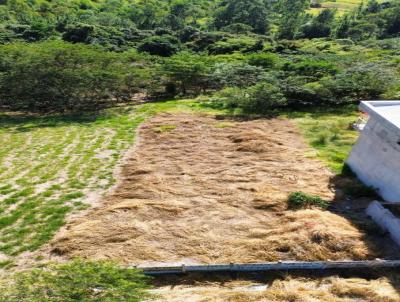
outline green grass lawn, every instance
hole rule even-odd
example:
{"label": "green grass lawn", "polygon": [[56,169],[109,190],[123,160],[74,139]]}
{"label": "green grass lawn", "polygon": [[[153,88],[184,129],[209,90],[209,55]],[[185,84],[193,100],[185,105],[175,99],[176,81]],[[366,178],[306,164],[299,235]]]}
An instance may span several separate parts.
{"label": "green grass lawn", "polygon": [[336,174],[342,171],[343,165],[353,145],[358,137],[359,133],[351,128],[351,124],[358,120],[358,112],[356,108],[350,107],[348,108],[331,110],[329,111],[316,109],[312,112],[300,112],[290,113],[286,115],[294,120],[302,132],[306,140],[316,151],[316,156],[327,163],[327,164]]}
{"label": "green grass lawn", "polygon": [[[55,233],[65,222],[66,215],[87,208],[90,200],[100,195],[115,182],[113,172],[117,162],[133,142],[136,128],[147,118],[160,112],[201,111],[212,113],[222,113],[221,111],[210,109],[192,100],[183,100],[157,103],[150,103],[134,107],[107,110],[100,113],[82,116],[55,116],[39,117],[10,114],[0,114],[0,252],[11,257],[26,251],[34,251],[50,240]],[[317,111],[310,113],[298,112],[285,115],[294,120],[300,127],[309,143],[317,150],[317,156],[326,161],[333,170],[339,172],[348,153],[357,136],[357,132],[348,129],[348,125],[356,119],[356,110],[344,110],[330,113]],[[169,131],[167,126],[159,131]]]}

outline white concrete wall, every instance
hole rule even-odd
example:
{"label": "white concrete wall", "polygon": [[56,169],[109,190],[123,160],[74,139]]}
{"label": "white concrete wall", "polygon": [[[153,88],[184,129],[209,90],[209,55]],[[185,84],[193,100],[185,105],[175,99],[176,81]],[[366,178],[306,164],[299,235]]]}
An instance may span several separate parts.
{"label": "white concrete wall", "polygon": [[385,208],[377,201],[373,201],[366,210],[367,215],[368,215],[384,230],[389,232],[392,239],[400,246],[400,219],[394,216],[391,211]]}
{"label": "white concrete wall", "polygon": [[359,179],[367,185],[378,189],[379,194],[386,200],[392,202],[400,202],[400,136],[392,127],[388,127],[377,118],[371,117],[361,134],[356,144],[353,148],[347,162],[348,164],[357,175]]}

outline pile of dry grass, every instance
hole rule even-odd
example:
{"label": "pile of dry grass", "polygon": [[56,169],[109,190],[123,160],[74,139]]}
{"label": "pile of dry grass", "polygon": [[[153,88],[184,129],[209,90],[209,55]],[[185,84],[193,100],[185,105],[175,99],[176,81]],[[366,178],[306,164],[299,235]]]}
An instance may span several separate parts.
{"label": "pile of dry grass", "polygon": [[[54,254],[70,257],[76,256],[100,259],[112,259],[126,263],[156,264],[162,263],[203,263],[256,262],[282,260],[362,259],[375,257],[373,250],[365,243],[364,234],[353,225],[351,221],[330,212],[313,209],[294,212],[286,210],[286,198],[290,192],[301,191],[331,200],[335,197],[331,187],[332,175],[321,162],[305,157],[309,150],[293,124],[287,120],[279,119],[233,122],[227,127],[218,127],[218,121],[209,116],[177,115],[163,114],[153,119],[140,128],[140,139],[135,150],[124,163],[117,188],[103,200],[100,207],[89,212],[86,216],[72,221],[64,231],[57,236],[51,247]],[[159,132],[153,129],[166,129]]]}
{"label": "pile of dry grass", "polygon": [[287,278],[283,280],[276,280],[267,285],[251,283],[246,281],[236,281],[224,283],[223,285],[214,283],[202,283],[195,285],[188,286],[182,285],[170,287],[162,287],[153,291],[156,298],[151,301],[156,302],[184,302],[188,301],[195,302],[305,302],[316,302],[320,301],[329,302],[393,302],[400,301],[399,288],[399,280],[393,276],[390,278],[384,277],[374,280],[368,280],[357,278],[347,278],[331,277],[318,279],[302,278]]}

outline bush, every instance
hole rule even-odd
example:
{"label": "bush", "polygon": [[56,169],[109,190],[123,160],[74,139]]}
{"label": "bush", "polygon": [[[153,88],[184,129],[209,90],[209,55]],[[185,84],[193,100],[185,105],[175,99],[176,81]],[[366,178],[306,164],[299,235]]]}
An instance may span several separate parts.
{"label": "bush", "polygon": [[309,105],[315,105],[319,103],[323,100],[327,99],[329,100],[331,96],[330,92],[325,89],[319,82],[308,82],[310,78],[302,76],[290,76],[280,81],[281,90],[287,99],[290,106]]}
{"label": "bush", "polygon": [[123,269],[112,263],[108,262],[100,262],[77,260],[64,264],[55,264],[47,266],[41,269],[34,269],[27,271],[17,273],[1,280],[0,289],[0,301],[5,302],[79,302],[83,301],[88,302],[117,302],[121,301],[134,302],[138,302],[149,296],[146,291],[149,287],[147,284],[148,279],[138,271],[133,269]]}
{"label": "bush", "polygon": [[59,41],[51,41],[42,43],[30,44],[11,44],[0,47],[0,105],[5,106],[12,110],[41,111],[68,111],[92,109],[110,105],[115,102],[128,99],[144,85],[148,76],[147,70],[143,67],[132,66],[132,61],[137,60],[134,53],[116,53],[106,52],[96,47],[80,44],[70,44]]}
{"label": "bush", "polygon": [[287,103],[286,99],[280,90],[278,86],[267,83],[260,83],[256,85],[251,87],[246,90],[246,96],[239,101],[238,106],[240,108],[247,113],[257,113],[264,114],[268,113],[272,109],[273,109],[285,106]]}
{"label": "bush", "polygon": [[337,104],[354,101],[362,99],[372,99],[377,98],[391,87],[394,83],[393,75],[396,72],[389,67],[376,65],[373,63],[356,66],[349,68],[333,77],[326,78],[321,81],[323,87],[330,92],[331,97],[325,101]]}
{"label": "bush", "polygon": [[306,59],[298,63],[286,63],[284,67],[286,71],[292,72],[297,75],[301,75],[305,76],[312,77],[316,79],[329,75],[334,75],[338,72],[338,68],[333,63],[325,61],[319,61],[308,59]]}
{"label": "bush", "polygon": [[229,87],[220,91],[210,98],[211,103],[211,107],[218,108],[233,109],[237,108],[242,99],[246,97],[244,90],[236,87]]}
{"label": "bush", "polygon": [[183,33],[187,36],[182,37],[187,41],[183,40],[185,42],[190,41],[192,42],[186,44],[186,46],[190,49],[194,51],[205,51],[215,43],[224,39],[227,39],[227,34],[218,32],[202,32],[197,30],[196,32],[191,32],[190,34],[190,31]]}
{"label": "bush", "polygon": [[212,64],[212,60],[208,56],[204,55],[193,54],[188,52],[180,52],[180,53],[166,59],[165,60],[161,67],[162,73],[166,75],[168,79],[168,85],[171,92],[172,82],[175,86],[179,86],[182,93],[186,94],[189,88],[197,93],[201,90],[206,90],[210,84],[209,82]]}
{"label": "bush", "polygon": [[216,84],[223,87],[229,86],[230,87],[236,86],[242,88],[254,85],[260,81],[266,78],[266,74],[263,68],[256,66],[252,66],[245,63],[239,62],[232,63],[220,63],[216,64],[214,72],[212,76]]}
{"label": "bush", "polygon": [[267,114],[272,110],[286,105],[286,99],[280,91],[278,86],[263,82],[246,89],[241,89],[237,87],[226,88],[219,92],[211,99],[214,104],[221,104],[221,107],[228,108],[238,108],[246,113]]}
{"label": "bush", "polygon": [[155,36],[149,37],[143,40],[143,42],[139,45],[138,50],[142,52],[147,52],[152,55],[156,55],[164,57],[168,57],[178,52],[180,48],[180,44],[179,40],[175,37],[168,35],[164,35],[162,36]]}
{"label": "bush", "polygon": [[249,55],[246,58],[249,65],[261,67],[266,69],[271,68],[275,66],[279,59],[280,58],[276,55],[271,53],[256,53]]}
{"label": "bush", "polygon": [[217,55],[218,54],[230,54],[236,51],[248,51],[248,49],[254,47],[257,42],[259,41],[257,41],[252,38],[247,38],[244,36],[237,38],[230,38],[215,42],[215,43],[210,45],[208,48],[209,53]]}
{"label": "bush", "polygon": [[329,205],[329,203],[318,196],[314,196],[301,192],[294,192],[289,195],[287,202],[289,210],[290,209],[296,209],[313,207],[314,206],[322,208],[327,208]]}
{"label": "bush", "polygon": [[66,41],[76,43],[89,43],[90,35],[94,32],[95,26],[79,23],[76,24],[68,25],[63,35],[63,40]]}
{"label": "bush", "polygon": [[253,31],[253,28],[250,26],[246,24],[240,23],[235,23],[224,27],[223,29],[222,27],[222,31],[231,33],[236,34],[245,34]]}

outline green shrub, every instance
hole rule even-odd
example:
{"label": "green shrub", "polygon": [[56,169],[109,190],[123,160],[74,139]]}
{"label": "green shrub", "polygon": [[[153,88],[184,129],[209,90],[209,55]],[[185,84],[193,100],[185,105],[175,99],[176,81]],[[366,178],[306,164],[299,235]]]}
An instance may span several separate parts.
{"label": "green shrub", "polygon": [[315,105],[321,102],[321,100],[330,99],[331,95],[329,90],[325,89],[319,82],[307,82],[313,80],[308,77],[295,75],[293,76],[289,76],[281,80],[280,83],[281,89],[287,100],[290,106],[309,105]]}
{"label": "green shrub", "polygon": [[297,63],[288,63],[284,65],[285,70],[293,72],[297,75],[307,76],[312,77],[317,79],[329,75],[333,75],[337,73],[338,69],[334,63],[325,61],[319,61],[307,59]]}
{"label": "green shrub", "polygon": [[176,53],[180,50],[180,41],[176,37],[168,35],[161,36],[152,36],[147,38],[143,40],[143,42],[139,45],[138,50],[142,52],[147,52],[152,55],[156,55],[164,57],[169,57]]}
{"label": "green shrub", "polygon": [[395,82],[393,75],[396,72],[388,66],[382,66],[378,64],[369,63],[351,67],[332,77],[328,77],[321,80],[321,83],[325,90],[329,92],[331,96],[326,98],[324,101],[338,104],[363,99],[372,99],[377,98],[391,87]]}
{"label": "green shrub", "polygon": [[226,88],[219,92],[213,97],[211,99],[214,104],[221,104],[221,107],[230,108],[240,108],[244,113],[267,114],[272,110],[286,105],[286,100],[284,96],[280,91],[278,86],[268,83],[263,82],[245,89],[242,89],[235,87]]}
{"label": "green shrub", "polygon": [[231,33],[236,34],[245,34],[250,32],[254,29],[250,26],[246,24],[240,23],[233,23],[235,24],[231,24],[222,28],[222,31]]}
{"label": "green shrub", "polygon": [[225,63],[217,63],[214,68],[212,78],[216,84],[222,87],[238,87],[243,88],[251,86],[265,79],[267,75],[263,68],[256,66],[249,65],[245,63],[241,62]]}
{"label": "green shrub", "polygon": [[211,107],[220,108],[232,109],[237,108],[242,99],[246,97],[244,90],[237,87],[228,87],[224,89],[223,89],[210,98],[211,103]]}
{"label": "green shrub", "polygon": [[253,53],[255,54],[251,54],[246,57],[248,63],[253,66],[258,66],[266,69],[274,67],[279,59],[277,55],[272,53]]}
{"label": "green shrub", "polygon": [[314,206],[322,208],[327,208],[329,205],[329,203],[318,196],[315,196],[311,195],[301,192],[294,192],[289,195],[287,202],[289,210],[290,209],[296,209],[313,207]]}
{"label": "green shrub", "polygon": [[41,43],[29,44],[11,44],[0,47],[0,105],[5,106],[12,110],[41,111],[69,111],[87,109],[95,109],[113,104],[117,101],[129,99],[132,95],[142,87],[149,77],[147,70],[143,67],[132,66],[132,62],[139,58],[135,53],[116,53],[106,52],[96,47],[80,44],[71,44],[60,41],[50,41]]}
{"label": "green shrub", "polygon": [[108,262],[101,261],[97,262],[93,261],[75,260],[65,264],[53,264],[40,269],[33,269],[26,271],[13,274],[0,280],[0,302],[75,302],[118,302],[122,301],[133,302],[138,302],[149,296],[146,291],[149,287],[147,284],[147,278],[138,271],[134,269],[126,269],[120,268],[115,264]]}
{"label": "green shrub", "polygon": [[239,101],[238,106],[240,108],[247,113],[257,113],[264,114],[268,113],[272,109],[273,109],[285,106],[287,103],[286,99],[277,86],[269,83],[260,83],[256,85],[251,87],[246,90],[246,96]]}
{"label": "green shrub", "polygon": [[204,55],[195,54],[188,52],[181,52],[165,60],[161,66],[161,71],[168,79],[167,88],[175,87],[171,92],[175,91],[178,86],[182,94],[186,94],[189,89],[197,93],[201,90],[206,90],[210,85],[209,81],[213,62],[208,56]]}

